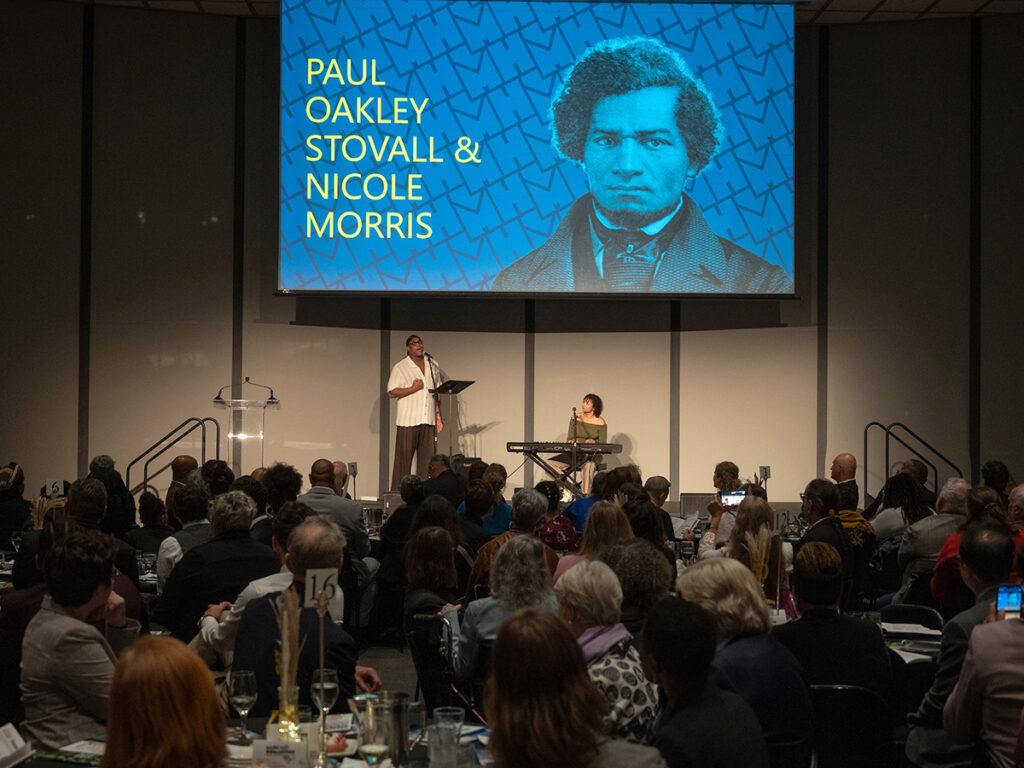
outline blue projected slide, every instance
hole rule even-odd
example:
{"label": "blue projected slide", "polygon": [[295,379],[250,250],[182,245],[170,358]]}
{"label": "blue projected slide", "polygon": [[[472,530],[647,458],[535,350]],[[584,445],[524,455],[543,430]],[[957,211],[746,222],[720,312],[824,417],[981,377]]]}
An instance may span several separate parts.
{"label": "blue projected slide", "polygon": [[513,2],[444,2],[430,0],[282,0],[280,248],[279,288],[287,291],[633,294],[788,294],[793,293],[793,12],[790,5]]}

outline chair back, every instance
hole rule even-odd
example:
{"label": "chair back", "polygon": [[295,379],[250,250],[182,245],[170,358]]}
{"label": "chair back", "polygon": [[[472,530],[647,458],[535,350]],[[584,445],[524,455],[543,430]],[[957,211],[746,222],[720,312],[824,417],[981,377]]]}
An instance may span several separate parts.
{"label": "chair back", "polygon": [[407,640],[425,707],[428,712],[439,706],[448,706],[451,702],[450,694],[452,678],[448,661],[448,640],[446,632],[447,626],[445,619],[441,616],[430,614],[418,614],[413,616],[407,634]]}
{"label": "chair back", "polygon": [[889,706],[880,695],[871,690],[857,686],[825,685],[811,685],[811,692],[815,710],[815,729],[814,740],[818,768],[881,768],[897,764],[892,731],[893,718]]}

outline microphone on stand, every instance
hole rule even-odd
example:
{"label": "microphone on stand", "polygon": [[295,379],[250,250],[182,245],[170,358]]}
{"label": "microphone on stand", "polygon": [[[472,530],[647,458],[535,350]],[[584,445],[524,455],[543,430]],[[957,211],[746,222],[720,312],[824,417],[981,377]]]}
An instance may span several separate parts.
{"label": "microphone on stand", "polygon": [[573,416],[573,417],[574,422],[577,418],[577,411],[576,407],[574,407],[572,408]]}

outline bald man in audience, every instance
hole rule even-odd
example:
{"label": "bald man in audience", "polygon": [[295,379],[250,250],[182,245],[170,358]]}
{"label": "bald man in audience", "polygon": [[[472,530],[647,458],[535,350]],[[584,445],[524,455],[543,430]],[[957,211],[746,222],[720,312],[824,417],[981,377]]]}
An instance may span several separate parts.
{"label": "bald man in audience", "polygon": [[360,617],[359,626],[365,626],[376,595],[375,579],[380,566],[379,561],[369,556],[370,546],[368,531],[359,502],[341,497],[336,493],[334,467],[330,460],[322,458],[313,463],[308,477],[311,485],[310,490],[296,499],[318,514],[327,515],[338,525],[347,540],[346,551],[357,576],[359,593],[363,593],[360,602]]}
{"label": "bald man in audience", "polygon": [[332,464],[334,472],[334,489],[336,494],[340,497],[348,499],[353,498],[347,491],[347,483],[349,475],[347,463],[340,460],[334,460]]}
{"label": "bald man in audience", "polygon": [[662,476],[650,476],[643,486],[650,500],[659,510],[662,524],[668,541],[676,540],[676,536],[670,515],[663,508],[668,498],[671,485],[670,481]]}
{"label": "bald man in audience", "polygon": [[851,453],[841,453],[834,458],[830,471],[830,476],[836,484],[839,495],[839,505],[837,510],[857,510],[859,503],[859,491],[855,477],[857,468],[856,458]]}

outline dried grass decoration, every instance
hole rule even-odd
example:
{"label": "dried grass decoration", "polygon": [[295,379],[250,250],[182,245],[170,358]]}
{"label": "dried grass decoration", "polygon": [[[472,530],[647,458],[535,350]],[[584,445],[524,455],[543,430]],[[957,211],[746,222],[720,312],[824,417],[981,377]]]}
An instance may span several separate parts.
{"label": "dried grass decoration", "polygon": [[293,585],[281,593],[274,603],[274,610],[280,634],[279,648],[275,655],[280,684],[278,710],[272,713],[268,726],[276,719],[281,741],[300,741],[298,708],[297,667],[302,645],[299,638],[300,599]]}

